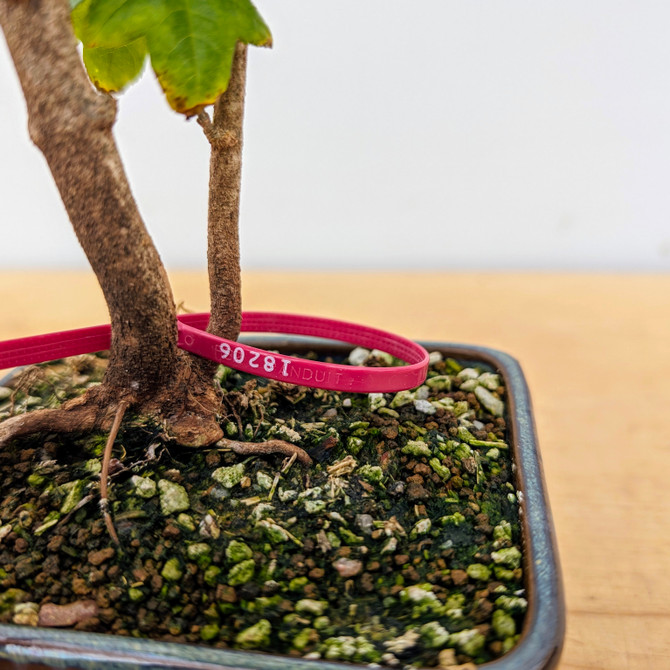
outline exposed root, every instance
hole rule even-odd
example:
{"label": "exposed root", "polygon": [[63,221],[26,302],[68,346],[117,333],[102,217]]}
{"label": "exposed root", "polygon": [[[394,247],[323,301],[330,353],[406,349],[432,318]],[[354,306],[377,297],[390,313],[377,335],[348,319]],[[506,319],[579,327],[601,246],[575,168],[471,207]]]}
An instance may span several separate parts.
{"label": "exposed root", "polygon": [[297,446],[282,440],[270,440],[262,442],[241,442],[223,438],[217,442],[217,446],[227,448],[240,455],[248,456],[278,454],[296,458],[302,465],[309,466],[312,464],[312,460],[305,450]]}
{"label": "exposed root", "polygon": [[202,381],[188,370],[176,377],[171,386],[161,388],[149,397],[140,399],[127,389],[111,387],[104,383],[89,390],[81,396],[66,402],[60,408],[35,410],[9,418],[0,423],[0,449],[14,439],[38,433],[82,433],[96,430],[109,431],[113,423],[116,409],[120,400],[127,401],[129,409],[138,414],[152,419],[163,426],[166,436],[184,446],[199,447],[213,444],[223,436],[217,417],[221,401],[213,386]]}
{"label": "exposed root", "polygon": [[108,429],[113,420],[113,414],[107,404],[100,401],[97,387],[79,397],[65,403],[58,409],[42,409],[11,417],[0,423],[0,447],[5,446],[10,440],[41,432],[58,433],[85,432],[97,429]]}
{"label": "exposed root", "polygon": [[199,448],[216,443],[224,435],[217,418],[221,408],[221,398],[213,386],[211,377],[205,377],[196,365],[190,365],[179,370],[169,386],[162,388],[139,408],[132,408],[140,413],[154,418],[163,424],[166,435],[183,446]]}
{"label": "exposed root", "polygon": [[112,450],[116,438],[124,415],[129,406],[129,402],[125,400],[121,400],[117,408],[115,417],[106,444],[103,456],[100,480],[100,500],[99,505],[107,529],[110,536],[116,545],[120,544],[109,509],[108,494],[108,479]]}

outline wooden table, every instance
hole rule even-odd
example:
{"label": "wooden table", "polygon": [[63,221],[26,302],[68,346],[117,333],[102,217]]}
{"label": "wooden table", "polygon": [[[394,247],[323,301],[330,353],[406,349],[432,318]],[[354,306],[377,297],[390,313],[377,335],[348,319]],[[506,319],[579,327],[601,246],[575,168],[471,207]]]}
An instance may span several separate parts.
{"label": "wooden table", "polygon": [[[410,337],[482,344],[505,350],[520,359],[532,391],[548,489],[557,531],[567,599],[567,632],[561,670],[592,669],[621,670],[670,668],[670,496],[666,493],[670,488],[670,276],[632,275],[480,274],[310,274],[248,273],[243,284],[246,309],[270,309],[334,316],[400,332]],[[0,339],[103,322],[107,320],[105,305],[92,275],[73,273],[0,273]],[[205,273],[175,273],[172,277],[176,301],[193,310],[208,310]]]}

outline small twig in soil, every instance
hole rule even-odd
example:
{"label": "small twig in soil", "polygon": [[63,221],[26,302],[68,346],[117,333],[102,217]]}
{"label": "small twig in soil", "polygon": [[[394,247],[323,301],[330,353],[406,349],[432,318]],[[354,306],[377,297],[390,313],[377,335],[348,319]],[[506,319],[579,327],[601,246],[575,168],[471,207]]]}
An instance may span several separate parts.
{"label": "small twig in soil", "polygon": [[[225,394],[222,398],[222,404],[225,402],[226,405],[236,422],[238,427],[238,434],[243,436],[244,432],[241,419],[229,399]],[[226,415],[226,419],[229,417]]]}
{"label": "small twig in soil", "polygon": [[116,438],[124,415],[129,405],[129,401],[123,400],[118,405],[115,417],[106,444],[103,456],[101,473],[100,478],[100,509],[107,529],[110,536],[116,545],[121,545],[117,534],[109,511],[108,490],[107,484],[112,451],[113,445]]}
{"label": "small twig in soil", "polygon": [[305,450],[299,447],[282,440],[270,440],[258,443],[252,442],[240,442],[224,438],[217,443],[217,446],[230,449],[239,455],[250,456],[277,454],[282,454],[286,456],[295,456],[302,464],[308,466],[312,464],[312,460]]}
{"label": "small twig in soil", "polygon": [[70,513],[69,513],[58,522],[58,527],[62,527],[66,526],[69,521],[74,514],[80,509],[93,500],[94,497],[91,493],[80,500],[75,506]]}
{"label": "small twig in soil", "polygon": [[259,407],[260,415],[256,428],[254,431],[252,439],[255,439],[258,432],[264,420],[264,411],[262,403]]}
{"label": "small twig in soil", "polygon": [[282,466],[281,470],[281,474],[285,474],[291,467],[295,461],[297,457],[297,453],[295,453],[287,460],[286,460]]}
{"label": "small twig in soil", "polygon": [[134,462],[127,467],[131,470],[137,471],[150,463],[159,461],[166,450],[163,448],[156,454],[156,447],[161,446],[161,445],[153,441],[147,448],[145,455],[145,458]]}
{"label": "small twig in soil", "polygon": [[[280,479],[282,473],[278,472],[275,475],[273,482],[268,495],[268,503],[272,500]],[[295,460],[296,454],[294,454],[291,458]]]}

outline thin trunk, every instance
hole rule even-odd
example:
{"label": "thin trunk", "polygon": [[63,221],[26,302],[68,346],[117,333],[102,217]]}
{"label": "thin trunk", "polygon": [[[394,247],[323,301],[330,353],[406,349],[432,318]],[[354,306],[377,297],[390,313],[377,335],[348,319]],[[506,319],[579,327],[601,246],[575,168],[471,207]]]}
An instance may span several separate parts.
{"label": "thin trunk", "polygon": [[211,145],[208,224],[208,266],[210,291],[211,317],[208,331],[235,341],[239,335],[241,316],[241,287],[239,241],[239,213],[242,158],[243,124],[247,53],[247,46],[238,42],[236,47],[229,86],[216,102],[212,121],[204,112],[198,118]]}
{"label": "thin trunk", "polygon": [[176,342],[175,309],[165,270],[142,221],[129,187],[112,133],[117,104],[111,97],[95,92],[81,64],[71,26],[67,0],[0,0],[0,20],[24,93],[28,109],[30,136],[46,158],[78,238],[103,290],[112,322],[112,356],[106,382],[112,387],[129,389],[138,399],[146,396],[173,377],[179,358]]}

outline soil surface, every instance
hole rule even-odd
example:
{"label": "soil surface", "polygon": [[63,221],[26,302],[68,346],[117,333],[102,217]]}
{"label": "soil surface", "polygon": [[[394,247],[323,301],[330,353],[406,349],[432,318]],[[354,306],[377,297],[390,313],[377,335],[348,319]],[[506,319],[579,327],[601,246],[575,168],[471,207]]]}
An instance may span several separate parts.
{"label": "soil surface", "polygon": [[[344,394],[255,379],[221,366],[215,379],[221,393],[221,423],[228,438],[245,442],[281,439],[304,448],[314,461],[309,468],[283,455],[239,455],[223,447],[195,450],[180,449],[164,438],[161,428],[137,417],[127,417],[116,440],[110,478],[110,507],[121,546],[111,540],[98,508],[100,460],[107,435],[43,436],[16,441],[0,454],[0,622],[46,626],[327,659],[401,667],[454,667],[493,660],[516,644],[526,611],[519,510],[505,419],[505,389],[495,371],[433,354],[428,380],[421,388],[394,394]],[[28,368],[0,390],[0,418],[41,406],[54,406],[102,379],[105,355],[79,357],[48,366]],[[350,361],[370,365],[390,364],[385,354],[354,350]]]}

